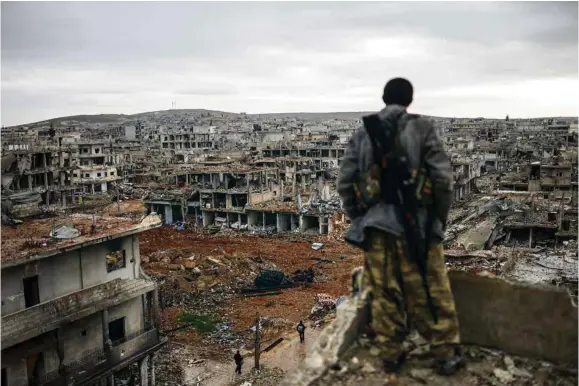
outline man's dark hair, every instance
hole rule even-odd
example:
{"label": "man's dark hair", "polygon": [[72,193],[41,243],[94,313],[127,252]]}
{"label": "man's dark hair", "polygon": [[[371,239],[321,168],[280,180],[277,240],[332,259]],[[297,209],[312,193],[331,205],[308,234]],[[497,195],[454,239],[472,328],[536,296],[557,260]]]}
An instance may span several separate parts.
{"label": "man's dark hair", "polygon": [[406,79],[402,78],[394,78],[389,80],[384,88],[384,91],[382,99],[386,105],[395,104],[401,105],[407,107],[412,103],[413,99],[413,87],[411,83]]}

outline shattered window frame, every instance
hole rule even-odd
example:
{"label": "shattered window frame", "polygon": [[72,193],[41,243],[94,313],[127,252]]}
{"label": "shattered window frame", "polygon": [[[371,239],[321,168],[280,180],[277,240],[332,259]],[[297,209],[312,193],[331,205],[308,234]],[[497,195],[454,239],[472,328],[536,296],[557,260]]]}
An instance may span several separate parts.
{"label": "shattered window frame", "polygon": [[126,251],[123,249],[109,251],[105,256],[106,265],[107,269],[107,273],[110,273],[120,269],[126,268]]}

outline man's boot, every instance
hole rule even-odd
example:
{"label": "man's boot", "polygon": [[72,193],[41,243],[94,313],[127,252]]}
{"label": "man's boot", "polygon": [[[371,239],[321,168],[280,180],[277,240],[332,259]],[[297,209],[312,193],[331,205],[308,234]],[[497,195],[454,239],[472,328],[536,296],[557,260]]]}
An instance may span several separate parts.
{"label": "man's boot", "polygon": [[445,358],[441,358],[437,360],[436,364],[436,368],[437,372],[441,375],[452,375],[458,372],[461,368],[465,366],[466,362],[465,358],[460,347],[461,346],[454,346],[454,356]]}
{"label": "man's boot", "polygon": [[398,373],[402,367],[406,359],[406,353],[402,352],[397,358],[396,360],[385,360],[383,361],[384,367],[385,372],[390,373]]}

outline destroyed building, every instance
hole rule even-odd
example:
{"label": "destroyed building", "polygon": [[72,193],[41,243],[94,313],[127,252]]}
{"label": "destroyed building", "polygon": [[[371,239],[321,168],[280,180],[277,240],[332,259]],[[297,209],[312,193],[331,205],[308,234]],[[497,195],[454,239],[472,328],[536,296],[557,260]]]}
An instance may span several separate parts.
{"label": "destroyed building", "polygon": [[500,189],[505,190],[539,192],[577,192],[577,175],[573,171],[573,165],[570,163],[557,164],[551,163],[543,163],[538,161],[525,165],[517,166],[517,170],[512,172],[506,173],[498,177],[500,182]]}
{"label": "destroyed building", "polygon": [[139,233],[161,225],[159,217],[149,216],[137,222],[125,219],[77,215],[72,217],[41,220],[28,220],[25,225],[12,228],[3,227],[2,258],[2,384],[17,386],[24,385],[60,385],[64,384],[87,385],[106,381],[112,386],[116,372],[136,362],[140,363],[141,385],[147,385],[150,377],[154,380],[155,365],[152,354],[166,342],[159,334],[158,294],[156,284],[145,275],[140,267]]}
{"label": "destroyed building", "polygon": [[65,145],[33,142],[25,145],[7,144],[3,149],[3,162],[2,187],[6,192],[6,196],[17,194],[23,195],[30,194],[40,194],[42,204],[47,205],[54,203],[65,203],[74,201],[74,192],[78,188],[73,174],[78,167],[78,152],[77,147],[69,144]]}
{"label": "destroyed building", "polygon": [[[194,310],[181,304],[193,298],[211,308],[210,296],[230,300],[222,292],[242,284],[221,282],[226,275],[238,277],[242,271],[251,284],[266,272],[282,272],[293,280],[295,272],[316,272],[303,287],[292,285],[292,292],[278,294],[299,299],[300,304],[268,295],[264,312],[292,307],[309,315],[319,316],[321,303],[335,309],[340,298],[350,316],[357,316],[344,301],[346,293],[342,265],[359,257],[341,255],[346,248],[341,242],[349,222],[334,186],[350,135],[362,124],[359,116],[332,118],[315,116],[295,117],[173,110],[119,117],[114,123],[81,122],[76,119],[3,130],[2,220],[17,228],[4,227],[2,253],[18,250],[11,238],[26,243],[21,252],[40,251],[33,257],[3,264],[3,336],[7,318],[27,311],[26,304],[38,274],[39,303],[29,309],[51,305],[67,316],[62,301],[75,302],[94,286],[99,292],[98,310],[82,316],[91,327],[79,332],[78,321],[67,320],[80,337],[66,335],[60,326],[21,342],[5,347],[10,358],[20,358],[7,366],[6,376],[17,385],[27,382],[23,375],[35,376],[50,385],[66,376],[79,377],[75,370],[82,368],[86,377],[79,384],[105,376],[94,358],[107,358],[108,371],[128,363],[118,357],[123,350],[131,363],[151,355],[148,338],[161,345],[163,339],[149,331],[151,304],[156,289],[145,283],[137,295],[125,286],[148,281],[140,272],[139,243],[121,241],[126,254],[109,253],[119,240],[138,238],[142,224],[122,218],[121,205],[136,206],[134,219],[146,213],[156,218],[162,233],[140,245],[160,273],[165,287],[178,286],[181,279],[197,291],[167,295],[173,308],[164,322],[177,329],[175,310]],[[431,118],[448,151],[453,171],[454,199],[445,241],[447,266],[475,276],[452,282],[467,294],[473,279],[478,301],[469,306],[467,295],[461,295],[457,305],[468,343],[489,343],[526,355],[537,353],[537,348],[513,343],[514,329],[500,314],[513,307],[511,301],[524,292],[518,285],[506,286],[501,280],[479,279],[480,273],[532,285],[554,286],[576,301],[577,273],[577,134],[567,120],[502,120]],[[140,319],[125,329],[125,340],[108,350],[105,337],[120,326],[103,323],[104,307],[110,311],[106,321],[115,322],[118,309],[127,310],[126,322],[139,312]],[[488,335],[471,316],[475,307],[487,309],[500,336]],[[64,284],[42,278],[56,264],[67,266],[63,274],[74,275]],[[126,258],[126,267],[96,275],[97,260],[109,256],[110,265]],[[303,294],[309,284],[323,289],[327,282],[332,289],[330,298],[317,289],[314,310]],[[557,299],[556,315],[570,313],[560,294],[538,292],[538,299]],[[42,240],[18,234],[13,229],[48,227]],[[106,298],[109,288],[122,288],[127,294],[119,305]],[[553,360],[555,350],[574,356],[567,345],[546,345]],[[562,336],[569,337],[569,318],[557,316]],[[531,340],[545,336],[518,319]],[[90,210],[97,214],[95,234],[90,232],[91,218],[78,213]],[[282,254],[274,267],[261,253],[268,247],[270,254]],[[68,240],[53,241],[62,232],[74,235],[76,228],[82,235]],[[29,219],[35,211],[58,220]],[[497,313],[491,303],[509,299]],[[312,267],[304,259],[305,251],[314,253]],[[237,256],[237,243],[246,245],[244,256]],[[102,210],[120,218],[101,220]],[[29,349],[41,341],[47,339],[41,351]],[[77,348],[76,338],[91,343]],[[285,262],[290,254],[299,267]],[[339,269],[331,274],[323,271],[329,266]],[[102,344],[92,355],[92,342]],[[111,204],[95,209],[89,203]],[[155,383],[151,367],[146,378]],[[188,248],[167,245],[187,242]],[[58,352],[60,341],[70,346]],[[518,311],[528,319],[529,308]],[[42,211],[58,205],[60,211]],[[246,265],[235,268],[237,259]],[[545,315],[540,326],[549,324]]]}
{"label": "destroyed building", "polygon": [[78,143],[78,153],[79,163],[78,167],[73,174],[73,183],[77,184],[82,186],[82,190],[92,193],[107,192],[110,183],[119,179],[116,166],[116,157],[112,150],[112,147],[106,147],[104,142],[94,141],[96,142],[84,142]]}

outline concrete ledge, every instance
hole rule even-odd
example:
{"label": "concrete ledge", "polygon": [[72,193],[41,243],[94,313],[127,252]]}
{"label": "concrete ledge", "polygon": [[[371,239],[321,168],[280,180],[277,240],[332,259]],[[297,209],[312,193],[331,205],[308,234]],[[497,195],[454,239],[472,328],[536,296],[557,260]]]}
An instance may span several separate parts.
{"label": "concrete ledge", "polygon": [[119,278],[69,294],[5,316],[1,320],[1,331],[2,349],[7,348],[68,324],[105,309],[125,302],[155,289],[155,283],[144,279],[122,279]]}
{"label": "concrete ledge", "polygon": [[463,272],[452,271],[450,277],[459,319],[462,343],[498,348],[514,355],[537,358],[560,364],[578,366],[578,308],[573,305],[570,297],[566,291],[553,287],[534,286],[517,283],[512,283],[500,278],[477,276]]}
{"label": "concrete ledge", "polygon": [[[449,273],[454,295],[460,324],[461,339],[463,343],[496,348],[514,355],[537,358],[559,364],[577,367],[578,359],[578,308],[574,305],[566,291],[554,287],[534,286],[510,282],[500,278],[473,275],[465,272],[453,271]],[[368,307],[366,307],[366,294],[362,292],[359,296],[351,297],[338,308],[336,319],[323,331],[310,350],[298,369],[284,379],[281,386],[303,386],[310,385],[317,380],[331,367],[356,339],[363,329],[368,319]]]}

